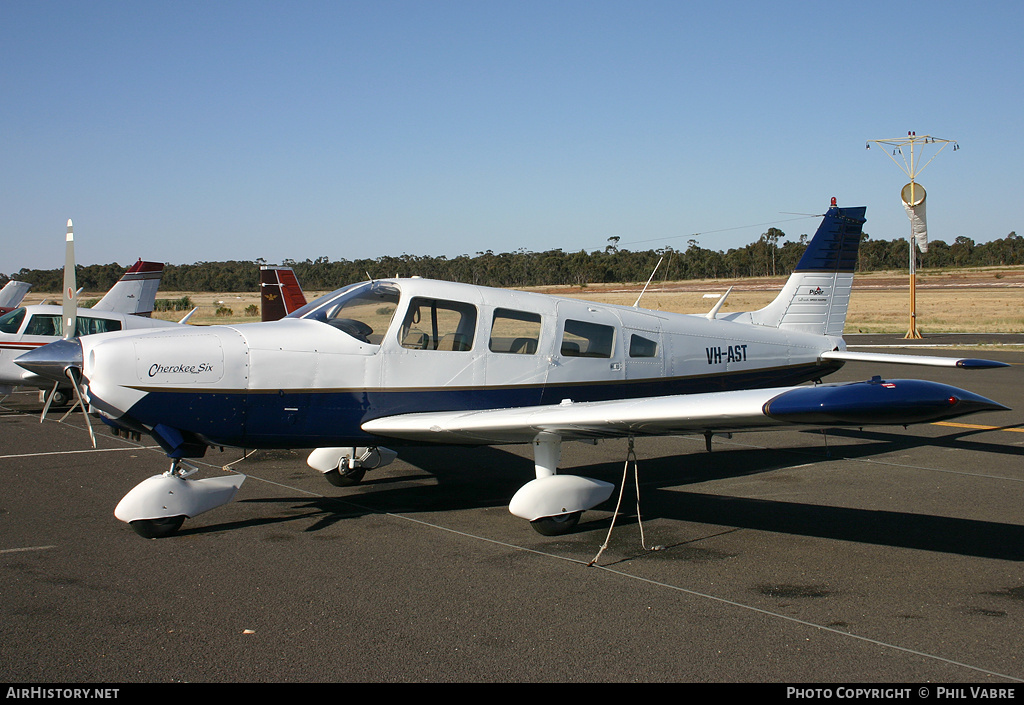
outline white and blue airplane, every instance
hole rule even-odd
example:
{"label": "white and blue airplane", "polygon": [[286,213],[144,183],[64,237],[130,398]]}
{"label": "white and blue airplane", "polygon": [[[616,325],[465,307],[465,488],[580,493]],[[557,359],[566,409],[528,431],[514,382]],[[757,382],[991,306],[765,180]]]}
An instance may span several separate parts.
{"label": "white and blue airplane", "polygon": [[118,430],[151,435],[171,459],[171,469],[136,486],[118,505],[114,514],[146,537],[170,535],[188,518],[232,500],[244,475],[192,479],[187,459],[201,457],[208,447],[313,448],[307,462],[338,486],[358,482],[367,468],[392,461],[400,444],[533,444],[536,477],[512,496],[509,509],[548,536],[572,531],[581,514],[610,498],[613,484],[557,471],[564,441],[690,433],[715,434],[775,428],[818,428],[923,423],[1006,407],[965,390],[931,381],[874,379],[858,383],[821,384],[820,380],[850,360],[981,368],[1005,365],[984,360],[848,352],[842,336],[866,208],[839,208],[834,201],[779,297],[759,311],[721,314],[721,300],[708,315],[687,315],[419,278],[368,281],[341,288],[274,322],[96,335],[48,346],[22,356],[17,363],[38,374],[61,378],[74,369],[93,413]]}

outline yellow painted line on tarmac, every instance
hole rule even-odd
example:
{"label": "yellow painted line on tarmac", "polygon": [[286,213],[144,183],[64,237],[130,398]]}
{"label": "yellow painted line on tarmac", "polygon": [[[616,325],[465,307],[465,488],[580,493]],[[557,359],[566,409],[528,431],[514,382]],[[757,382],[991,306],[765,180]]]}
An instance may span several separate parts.
{"label": "yellow painted line on tarmac", "polygon": [[1024,433],[1024,428],[1005,427],[960,423],[952,422],[933,422],[933,425],[982,430],[997,430],[1013,432],[1020,432]]}

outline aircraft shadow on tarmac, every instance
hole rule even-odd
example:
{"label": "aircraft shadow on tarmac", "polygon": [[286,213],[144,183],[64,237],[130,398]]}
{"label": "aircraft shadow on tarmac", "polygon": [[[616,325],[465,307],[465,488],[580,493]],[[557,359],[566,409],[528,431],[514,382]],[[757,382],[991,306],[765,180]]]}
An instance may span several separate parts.
{"label": "aircraft shadow on tarmac", "polygon": [[[810,461],[851,460],[924,445],[1019,454],[1019,449],[988,443],[964,441],[978,431],[968,430],[936,438],[923,438],[895,433],[851,431],[829,432],[833,445],[801,443],[778,449],[717,449],[710,455],[703,451],[640,459],[641,507],[644,522],[659,519],[697,523],[1015,561],[1024,561],[1024,526],[909,512],[861,509],[690,492],[682,489],[685,485],[765,473]],[[496,447],[404,447],[399,454],[402,461],[424,471],[419,475],[368,477],[363,483],[338,495],[306,500],[279,498],[240,500],[244,503],[281,505],[289,511],[277,516],[191,528],[186,524],[180,534],[230,530],[250,526],[314,520],[304,531],[319,531],[344,520],[375,513],[411,514],[506,506],[511,495],[533,475],[530,459]],[[622,481],[623,461],[616,461],[569,468],[563,472],[582,474],[618,484]],[[600,512],[614,510],[617,492],[580,523],[575,534],[607,530],[611,519]],[[636,522],[633,477],[630,472],[623,509],[615,524],[621,526]],[[844,437],[869,443],[841,443]]]}

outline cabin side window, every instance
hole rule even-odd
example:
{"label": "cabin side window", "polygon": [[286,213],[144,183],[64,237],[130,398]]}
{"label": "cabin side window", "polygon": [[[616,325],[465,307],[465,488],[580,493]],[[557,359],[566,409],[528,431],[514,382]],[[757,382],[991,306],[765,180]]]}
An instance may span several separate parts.
{"label": "cabin side window", "polygon": [[657,356],[657,342],[650,340],[639,335],[633,334],[630,339],[629,356],[636,358],[652,358]]}
{"label": "cabin side window", "polygon": [[[31,317],[25,331],[25,335],[60,336],[64,335],[62,315],[53,314],[36,314]],[[121,321],[90,316],[76,316],[76,336],[82,336],[122,330]]]}
{"label": "cabin side window", "polygon": [[53,336],[59,336],[63,334],[62,320],[60,315],[43,314],[36,314],[31,317],[24,333],[26,335]]}
{"label": "cabin side window", "polygon": [[421,297],[413,297],[400,330],[400,344],[406,348],[420,350],[461,351],[470,351],[473,346],[477,316],[476,309],[472,304]]}
{"label": "cabin side window", "polygon": [[489,343],[489,351],[501,353],[531,355],[537,353],[541,327],[541,316],[535,313],[498,308],[494,312]]}
{"label": "cabin side window", "polygon": [[116,331],[122,330],[121,321],[101,318],[97,318],[85,316],[77,316],[76,321],[76,335],[81,336]]}
{"label": "cabin side window", "polygon": [[614,335],[614,328],[610,326],[568,319],[565,322],[560,350],[563,357],[582,357],[611,358],[613,353]]}

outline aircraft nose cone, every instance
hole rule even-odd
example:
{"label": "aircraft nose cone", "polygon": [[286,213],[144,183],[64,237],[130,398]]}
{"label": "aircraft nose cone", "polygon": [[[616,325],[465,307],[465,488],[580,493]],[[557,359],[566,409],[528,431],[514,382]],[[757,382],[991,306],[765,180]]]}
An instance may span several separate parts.
{"label": "aircraft nose cone", "polygon": [[69,366],[81,370],[83,363],[83,357],[81,345],[78,341],[62,339],[37,348],[23,354],[13,361],[21,367],[35,374],[48,379],[62,381],[67,379],[65,371]]}

